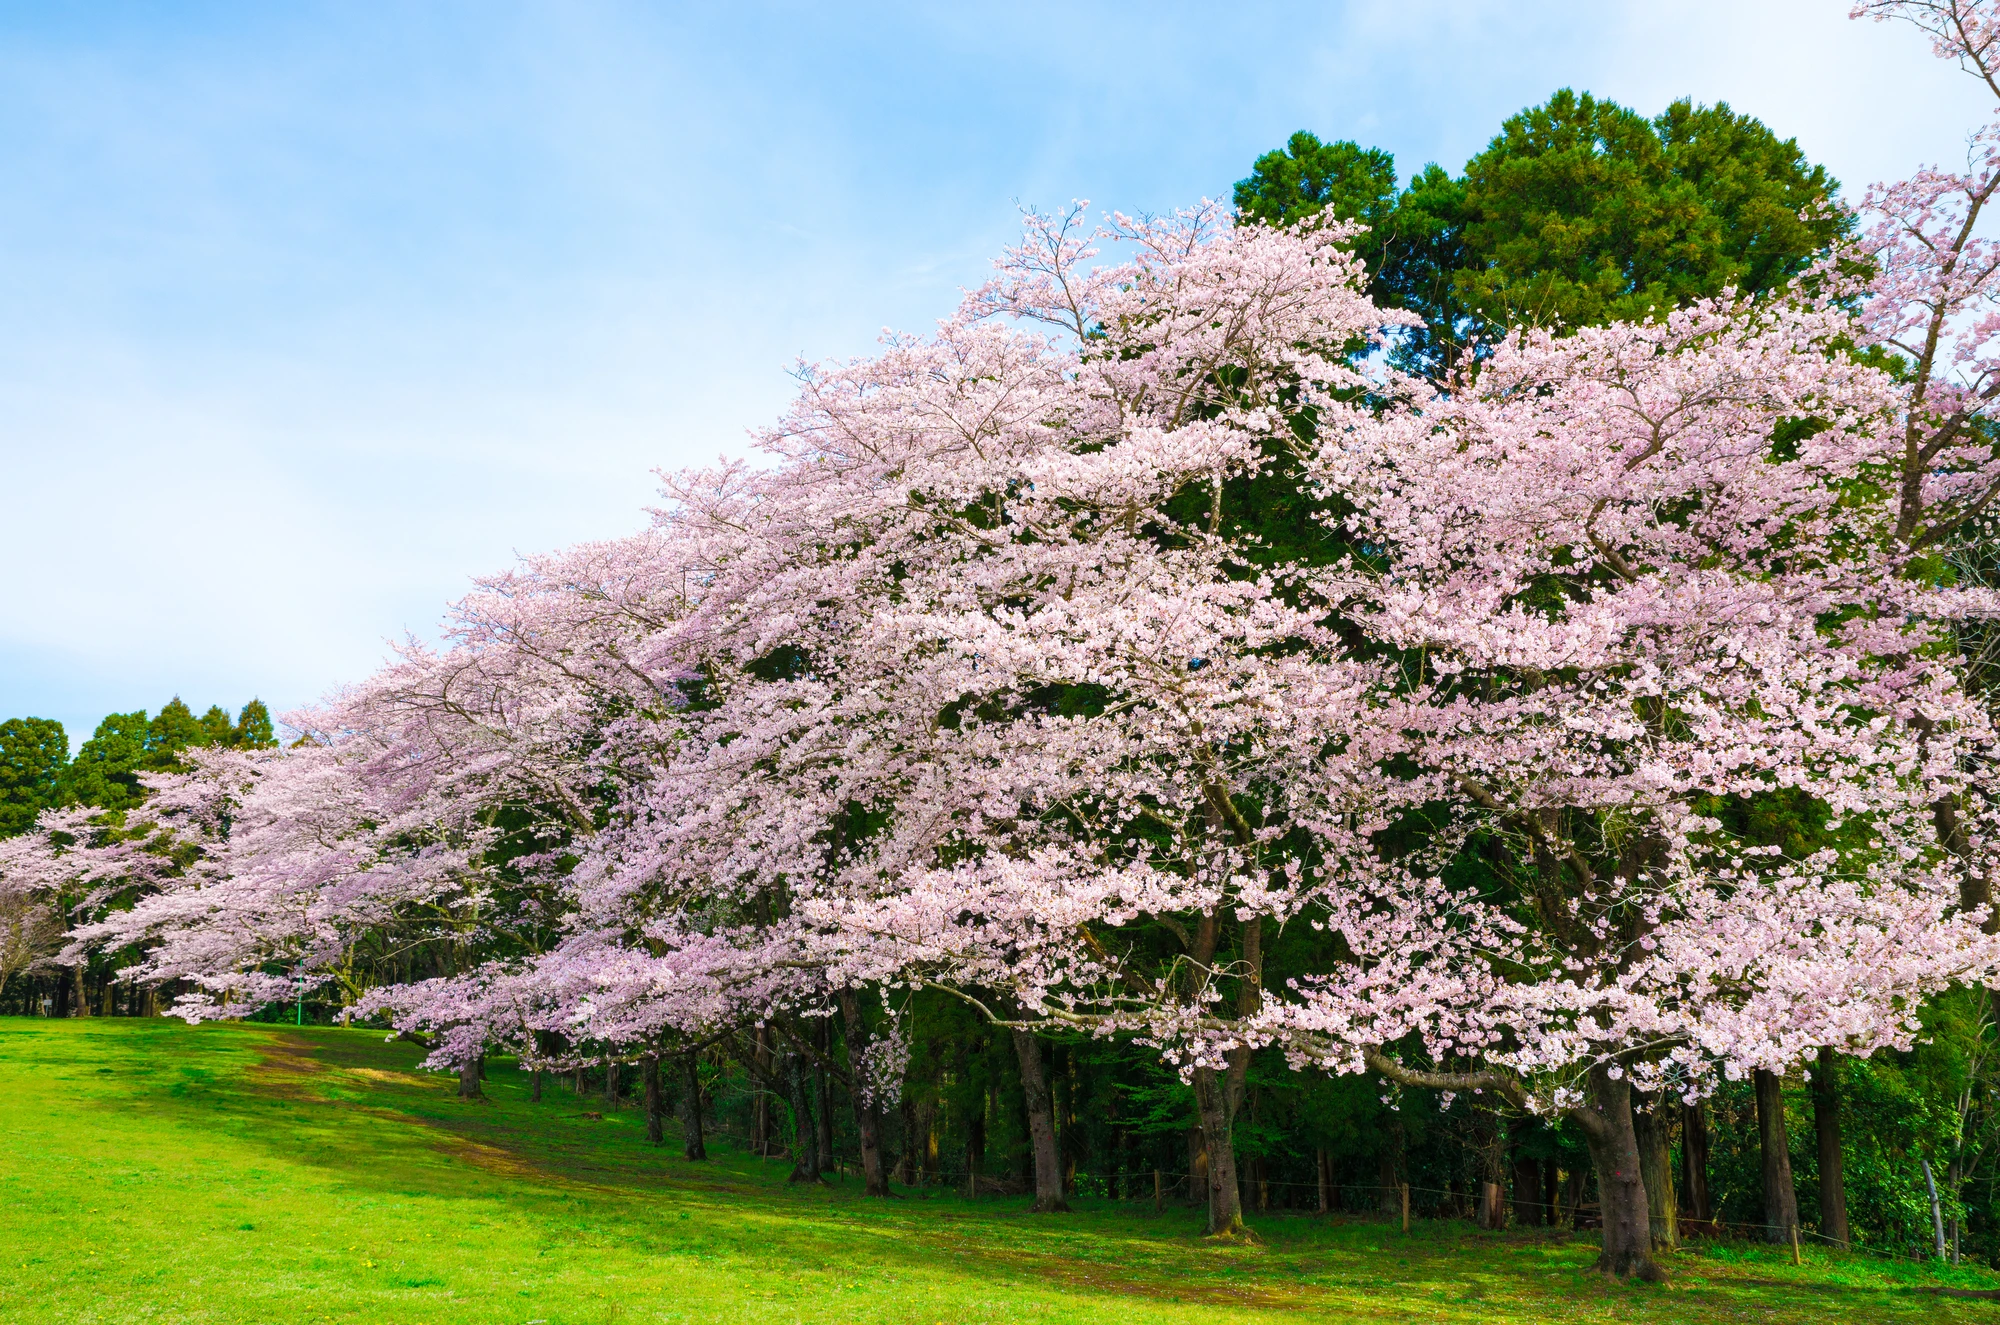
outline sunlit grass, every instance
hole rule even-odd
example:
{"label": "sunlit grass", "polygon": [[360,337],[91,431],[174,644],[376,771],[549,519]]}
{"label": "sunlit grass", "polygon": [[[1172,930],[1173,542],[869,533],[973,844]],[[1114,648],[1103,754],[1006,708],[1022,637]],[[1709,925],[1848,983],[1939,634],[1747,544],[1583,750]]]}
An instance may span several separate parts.
{"label": "sunlit grass", "polygon": [[1596,1251],[1586,1240],[1481,1234],[1462,1223],[1421,1224],[1408,1238],[1387,1224],[1267,1215],[1254,1245],[1208,1245],[1193,1211],[1095,1203],[1070,1216],[1031,1217],[1023,1200],[920,1196],[868,1202],[853,1183],[809,1191],[785,1186],[786,1166],[718,1146],[715,1160],[694,1165],[646,1145],[635,1113],[585,1118],[594,1109],[556,1088],[532,1105],[520,1075],[497,1068],[485,1103],[458,1102],[449,1079],[413,1071],[416,1051],[369,1032],[253,1026],[188,1028],[165,1020],[1,1020],[0,1037],[0,1322],[544,1322],[551,1325],[694,1321],[1546,1321],[2000,1321],[2000,1302],[1939,1298],[1931,1287],[2000,1288],[2000,1275],[1814,1255],[1795,1269],[1786,1254],[1748,1246],[1674,1256],[1668,1287],[1609,1285],[1587,1269]]}

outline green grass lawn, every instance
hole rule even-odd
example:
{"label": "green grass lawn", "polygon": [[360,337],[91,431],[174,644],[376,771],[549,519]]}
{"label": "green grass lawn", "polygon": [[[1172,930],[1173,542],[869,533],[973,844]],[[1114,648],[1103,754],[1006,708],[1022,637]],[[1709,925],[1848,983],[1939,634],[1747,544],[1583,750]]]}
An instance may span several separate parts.
{"label": "green grass lawn", "polygon": [[648,1147],[635,1112],[594,1119],[563,1089],[532,1105],[518,1073],[496,1070],[485,1103],[459,1103],[449,1079],[412,1070],[418,1053],[370,1032],[254,1026],[186,1027],[166,1020],[0,1021],[0,1322],[465,1322],[562,1325],[695,1321],[1329,1321],[1646,1322],[2000,1321],[2000,1301],[1940,1297],[1937,1286],[1994,1290],[2000,1275],[1808,1253],[1804,1268],[1762,1248],[1716,1247],[1674,1255],[1665,1287],[1609,1284],[1588,1270],[1596,1250],[1585,1238],[1482,1234],[1462,1223],[1421,1224],[1409,1237],[1385,1223],[1263,1216],[1256,1245],[1205,1245],[1194,1211],[1095,1205],[1068,1216],[1030,1217],[1023,1198],[864,1200],[856,1183],[805,1191],[785,1187],[786,1166],[719,1147],[716,1159],[695,1165]]}

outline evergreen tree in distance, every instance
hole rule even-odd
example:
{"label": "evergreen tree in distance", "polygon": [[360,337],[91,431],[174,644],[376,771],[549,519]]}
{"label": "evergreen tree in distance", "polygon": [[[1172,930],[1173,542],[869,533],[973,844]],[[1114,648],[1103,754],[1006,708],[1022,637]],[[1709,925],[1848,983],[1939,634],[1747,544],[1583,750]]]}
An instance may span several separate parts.
{"label": "evergreen tree in distance", "polygon": [[1406,365],[1435,377],[1449,373],[1469,339],[1512,325],[1558,328],[1634,320],[1733,288],[1752,293],[1773,289],[1805,268],[1849,223],[1834,209],[1817,215],[1819,201],[1834,196],[1838,182],[1756,118],[1682,99],[1651,120],[1614,102],[1562,89],[1546,103],[1515,114],[1458,179],[1429,164],[1399,194],[1390,154],[1301,132],[1254,162],[1251,175],[1235,186],[1234,201],[1243,214],[1270,224],[1285,224],[1322,211],[1372,227],[1354,246],[1371,273],[1378,302],[1416,312],[1427,327],[1409,335],[1397,352]]}
{"label": "evergreen tree in distance", "polygon": [[107,715],[71,759],[63,724],[51,719],[28,717],[0,721],[0,838],[27,831],[44,809],[76,805],[122,811],[144,799],[139,773],[179,771],[179,753],[190,748],[264,749],[276,747],[273,719],[266,704],[253,698],[232,722],[224,709],[214,705],[198,717],[177,695],[151,717],[145,710]]}
{"label": "evergreen tree in distance", "polygon": [[28,830],[42,809],[56,803],[60,777],[68,758],[67,738],[61,723],[52,720],[32,717],[11,719],[0,723],[0,836],[10,836]]}

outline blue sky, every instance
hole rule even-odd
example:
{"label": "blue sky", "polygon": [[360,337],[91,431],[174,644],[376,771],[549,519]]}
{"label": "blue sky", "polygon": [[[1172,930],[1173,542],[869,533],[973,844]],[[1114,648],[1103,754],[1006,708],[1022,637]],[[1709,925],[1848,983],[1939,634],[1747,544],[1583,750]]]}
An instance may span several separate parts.
{"label": "blue sky", "polygon": [[1756,113],[1857,189],[1928,160],[1954,160],[1984,107],[1970,81],[1934,61],[1913,30],[1848,22],[1845,3],[1456,3],[841,6],[506,4],[0,5],[0,561],[0,715],[55,716],[80,740],[106,711],[263,698],[281,710],[366,674],[404,630],[425,634],[469,579],[527,552],[638,528],[655,490],[651,472],[735,452],[784,403],[793,360],[865,353],[883,327],[926,328],[1014,233],[1016,204],[1159,210],[1227,192],[1256,156],[1300,128],[1392,149],[1405,176],[1431,159],[1457,170],[1512,112],[1567,84],[1652,112],[1682,94]]}

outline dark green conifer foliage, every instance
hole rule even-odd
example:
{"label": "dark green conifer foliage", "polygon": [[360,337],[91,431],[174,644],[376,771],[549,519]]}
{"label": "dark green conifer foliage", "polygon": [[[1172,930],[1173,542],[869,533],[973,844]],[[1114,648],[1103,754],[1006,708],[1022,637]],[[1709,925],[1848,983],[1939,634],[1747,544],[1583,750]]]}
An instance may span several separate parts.
{"label": "dark green conifer foliage", "polygon": [[208,746],[230,746],[234,744],[234,733],[229,716],[220,706],[212,705],[201,716],[198,721],[203,733],[202,739],[197,744]]}
{"label": "dark green conifer foliage", "polygon": [[249,749],[269,749],[277,746],[272,718],[268,708],[260,699],[253,698],[241,711],[226,743],[238,748]]}
{"label": "dark green conifer foliage", "polygon": [[[177,755],[184,749],[211,744],[209,731],[179,696],[174,696],[147,725],[145,767],[153,771],[178,767]],[[212,713],[224,722],[226,731],[226,716],[217,708]]]}
{"label": "dark green conifer foliage", "polygon": [[1455,275],[1462,300],[1488,325],[1576,326],[1635,319],[1734,287],[1755,291],[1773,288],[1798,272],[1838,234],[1841,222],[1832,215],[1810,223],[1799,216],[1838,187],[1822,167],[1809,164],[1793,140],[1780,140],[1762,123],[1720,104],[1707,108],[1682,99],[1653,121],[1613,102],[1563,89],[1547,103],[1511,117],[1491,144],[1466,167],[1466,243],[1475,263]]}
{"label": "dark green conifer foliage", "polygon": [[1267,224],[1284,225],[1327,210],[1341,219],[1359,219],[1377,231],[1389,220],[1397,205],[1398,187],[1393,155],[1378,148],[1363,148],[1351,141],[1321,142],[1313,133],[1302,131],[1293,134],[1284,148],[1265,153],[1254,163],[1251,177],[1235,184],[1234,201],[1241,212]]}
{"label": "dark green conifer foliage", "polygon": [[42,810],[58,803],[62,775],[68,760],[68,741],[62,725],[54,720],[30,717],[0,721],[0,836],[11,836],[28,830]]}
{"label": "dark green conifer foliage", "polygon": [[1295,133],[1284,149],[1263,154],[1235,189],[1235,202],[1244,215],[1269,223],[1288,223],[1319,211],[1367,222],[1372,232],[1354,246],[1372,274],[1379,303],[1416,312],[1428,325],[1396,348],[1401,365],[1437,378],[1452,371],[1470,337],[1491,337],[1516,324],[1561,328],[1638,318],[1734,287],[1751,293],[1772,289],[1803,270],[1848,224],[1837,214],[1801,219],[1837,191],[1837,182],[1755,118],[1683,99],[1652,120],[1613,102],[1563,89],[1544,104],[1513,115],[1458,179],[1429,164],[1398,195],[1390,154],[1348,142],[1322,143],[1311,133]]}
{"label": "dark green conifer foliage", "polygon": [[113,810],[124,809],[140,800],[141,790],[135,773],[147,766],[148,715],[144,710],[123,714],[110,714],[99,723],[92,737],[84,743],[64,774],[61,792],[62,803],[94,805]]}

